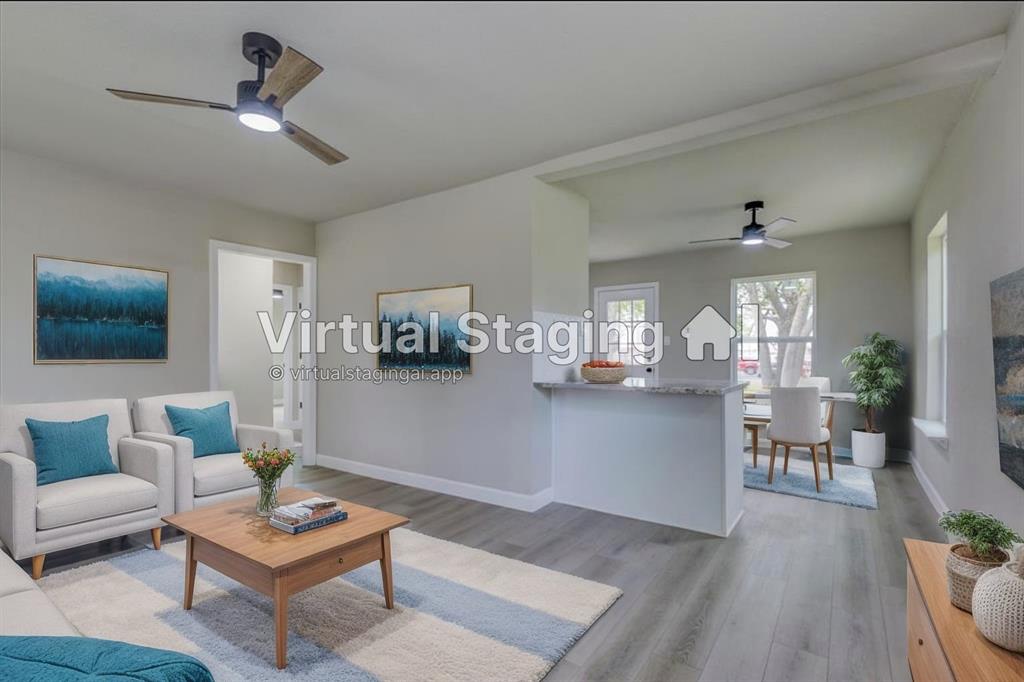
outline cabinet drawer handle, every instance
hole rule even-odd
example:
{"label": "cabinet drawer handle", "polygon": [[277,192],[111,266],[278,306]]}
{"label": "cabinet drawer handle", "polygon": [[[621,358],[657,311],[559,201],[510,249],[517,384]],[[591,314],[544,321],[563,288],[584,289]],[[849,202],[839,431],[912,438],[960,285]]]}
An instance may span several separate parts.
{"label": "cabinet drawer handle", "polygon": [[344,562],[344,557],[339,557],[338,559],[338,563],[341,564]]}
{"label": "cabinet drawer handle", "polygon": [[925,645],[924,644],[923,639],[919,638],[918,640],[918,644],[921,646]]}

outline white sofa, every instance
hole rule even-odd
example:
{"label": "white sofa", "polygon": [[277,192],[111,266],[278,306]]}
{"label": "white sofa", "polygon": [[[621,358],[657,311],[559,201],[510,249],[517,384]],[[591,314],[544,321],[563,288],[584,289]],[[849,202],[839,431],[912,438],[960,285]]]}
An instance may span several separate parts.
{"label": "white sofa", "polygon": [[[284,449],[293,447],[292,431],[261,426],[238,424],[235,396],[232,391],[211,391],[206,392],[164,395],[137,399],[133,407],[133,412],[137,439],[169,445],[173,450],[174,470],[175,512],[181,512],[238,497],[255,494],[257,481],[242,461],[240,452],[194,457],[192,441],[188,438],[176,436],[165,411],[166,404],[189,408],[205,408],[227,401],[230,406],[231,419],[239,449],[257,448],[265,441],[269,447]],[[292,485],[294,467],[289,467],[281,478],[281,486]]]}
{"label": "white sofa", "polygon": [[[163,516],[173,513],[173,476],[171,447],[134,438],[126,399],[100,399],[54,403],[16,404],[0,406],[0,539],[16,559],[33,558],[33,577],[39,579],[46,553],[150,529],[155,547],[159,549]],[[53,421],[81,420],[103,414],[108,416],[108,442],[114,465],[118,472],[61,481],[38,487],[32,439],[25,424],[25,418]]]}
{"label": "white sofa", "polygon": [[0,550],[0,636],[76,636],[80,634],[57,607],[50,601],[23,569],[4,553]]}

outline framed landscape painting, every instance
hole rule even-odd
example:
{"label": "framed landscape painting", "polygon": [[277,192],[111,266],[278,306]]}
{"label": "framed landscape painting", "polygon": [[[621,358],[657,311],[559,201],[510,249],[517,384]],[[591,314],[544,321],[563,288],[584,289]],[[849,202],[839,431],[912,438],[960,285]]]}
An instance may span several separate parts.
{"label": "framed landscape painting", "polygon": [[993,351],[1000,469],[1018,485],[1024,488],[1024,268],[990,282],[992,315]]}
{"label": "framed landscape painting", "polygon": [[34,256],[34,360],[35,364],[166,362],[168,355],[168,271],[46,256]]}
{"label": "framed landscape painting", "polygon": [[[435,288],[382,292],[377,294],[377,309],[378,331],[384,341],[385,322],[389,323],[391,339],[390,351],[383,349],[378,353],[378,367],[384,369],[389,368],[431,370],[461,370],[465,375],[471,371],[471,355],[458,348],[458,340],[468,341],[468,336],[459,330],[458,323],[460,316],[472,310],[472,285],[466,284]],[[397,339],[405,335],[397,329],[405,322],[417,322],[424,332],[423,351],[405,353],[398,351]],[[432,324],[437,341],[436,352],[432,352],[429,341]],[[436,323],[431,323],[431,313],[436,313]]]}

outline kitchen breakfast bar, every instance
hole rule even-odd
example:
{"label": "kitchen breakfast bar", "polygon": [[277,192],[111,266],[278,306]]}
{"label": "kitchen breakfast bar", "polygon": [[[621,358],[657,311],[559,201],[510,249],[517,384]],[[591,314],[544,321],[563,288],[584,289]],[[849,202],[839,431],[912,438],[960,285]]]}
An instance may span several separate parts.
{"label": "kitchen breakfast bar", "polygon": [[534,385],[551,393],[552,484],[555,501],[610,513],[727,537],[743,514],[743,382],[702,380],[654,380],[628,377],[624,383],[542,382]]}

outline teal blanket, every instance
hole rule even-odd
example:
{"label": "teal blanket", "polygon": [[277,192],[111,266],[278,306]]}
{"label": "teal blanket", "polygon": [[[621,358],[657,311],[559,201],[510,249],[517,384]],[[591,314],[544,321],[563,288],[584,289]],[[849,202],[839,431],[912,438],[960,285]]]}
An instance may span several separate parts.
{"label": "teal blanket", "polygon": [[20,682],[108,681],[157,682],[214,682],[214,678],[203,663],[187,655],[170,651],[133,645],[121,642],[81,637],[14,636],[0,638],[0,680],[16,680]]}

